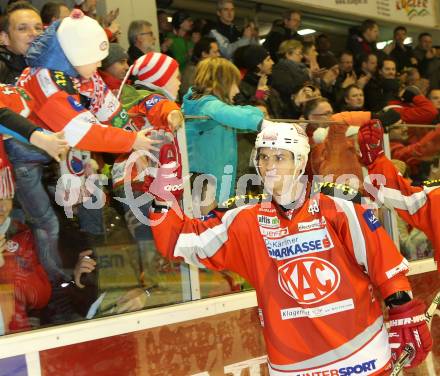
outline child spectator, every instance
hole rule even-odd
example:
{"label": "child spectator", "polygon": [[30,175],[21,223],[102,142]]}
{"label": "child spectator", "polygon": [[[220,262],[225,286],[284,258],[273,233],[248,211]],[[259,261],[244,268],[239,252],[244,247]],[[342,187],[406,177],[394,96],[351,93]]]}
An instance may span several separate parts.
{"label": "child spectator", "polygon": [[[133,155],[124,154],[119,156],[113,166],[112,175],[115,195],[122,197],[127,196],[127,184],[131,187],[133,197],[137,198],[147,191],[154,175],[148,168],[157,168],[159,164],[175,164],[180,179],[181,175],[181,160],[179,148],[176,136],[176,132],[183,122],[183,116],[178,105],[174,102],[177,96],[180,85],[180,75],[177,61],[166,55],[154,52],[150,52],[140,58],[131,66],[127,76],[131,76],[135,86],[124,85],[121,89],[121,102],[133,120],[136,130],[146,129],[160,141],[158,152],[153,155]],[[155,284],[152,278],[157,272],[154,267],[155,252],[150,228],[146,227],[131,208],[130,203],[125,200],[121,200],[125,216],[126,223],[131,234],[138,244],[140,254],[147,267],[146,273],[143,277],[143,283],[150,287]],[[138,208],[146,219],[150,206],[151,200]],[[180,198],[184,187],[171,187],[176,197]]]}
{"label": "child spectator", "polygon": [[[43,128],[56,131],[64,130],[66,139],[70,146],[89,151],[127,152],[133,149],[150,149],[151,141],[141,132],[137,133],[122,129],[128,122],[127,114],[96,72],[101,60],[108,55],[108,41],[103,29],[96,21],[75,10],[70,17],[52,24],[30,47],[26,58],[30,67],[23,72],[19,84],[29,92],[35,102],[29,118]],[[48,195],[41,181],[43,165],[51,161],[46,154],[11,139],[6,141],[6,148],[16,175],[17,197],[21,205],[33,224],[39,249],[40,260],[45,267],[53,284],[66,278],[62,270],[57,248],[59,224]],[[84,172],[84,165],[77,166],[68,160],[64,165],[71,166],[76,174]],[[115,126],[103,126],[104,123]]]}
{"label": "child spectator", "polygon": [[119,44],[115,43],[110,43],[109,48],[109,53],[107,57],[103,60],[99,72],[105,83],[115,95],[119,90],[123,80],[129,68],[128,61],[129,57],[127,53]]}

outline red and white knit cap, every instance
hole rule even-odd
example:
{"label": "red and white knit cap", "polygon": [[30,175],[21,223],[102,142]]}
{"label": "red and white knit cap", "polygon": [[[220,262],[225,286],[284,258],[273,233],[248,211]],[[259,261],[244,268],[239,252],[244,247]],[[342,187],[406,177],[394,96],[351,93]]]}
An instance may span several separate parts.
{"label": "red and white knit cap", "polygon": [[135,84],[143,84],[152,87],[163,88],[167,83],[179,66],[176,60],[164,54],[155,52],[149,52],[136,60],[130,70],[131,75],[136,77]]}

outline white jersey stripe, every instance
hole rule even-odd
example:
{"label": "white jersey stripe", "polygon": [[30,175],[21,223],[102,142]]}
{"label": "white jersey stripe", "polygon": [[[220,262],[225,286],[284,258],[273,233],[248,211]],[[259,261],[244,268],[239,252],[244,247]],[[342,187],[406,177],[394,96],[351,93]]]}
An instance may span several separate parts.
{"label": "white jersey stripe", "polygon": [[[79,113],[75,118],[71,119],[69,123],[63,128],[64,132],[65,138],[69,145],[73,147],[77,145],[82,139],[90,130],[93,123],[98,123],[97,119],[89,112],[85,111],[86,112]],[[105,125],[101,125],[99,126],[105,127]]]}
{"label": "white jersey stripe", "polygon": [[222,223],[212,228],[208,228],[200,234],[191,233],[181,234],[178,239],[174,251],[174,256],[179,257],[183,257],[186,262],[201,267],[205,267],[199,262],[199,258],[203,259],[211,257],[225,244],[228,239],[227,231],[238,214],[243,210],[251,207],[254,205],[246,205],[238,208],[229,210],[222,218]]}
{"label": "white jersey stripe", "polygon": [[382,187],[380,191],[380,200],[389,208],[393,208],[408,211],[411,216],[418,211],[422,207],[426,204],[427,198],[427,193],[423,190],[419,192],[414,193],[408,196],[403,195],[401,191],[392,188]]}
{"label": "white jersey stripe", "polygon": [[[270,375],[296,375],[305,373],[310,375],[315,374],[317,375],[325,372],[330,374],[330,370],[346,366],[359,364],[376,359],[375,366],[376,371],[384,367],[391,357],[391,353],[388,338],[388,334],[383,323],[383,317],[381,316],[368,327],[351,340],[337,348],[315,357],[301,362],[285,365],[279,365],[268,362],[271,370]],[[375,370],[371,369],[372,372],[367,372],[361,374],[366,375],[373,374]]]}
{"label": "white jersey stripe", "polygon": [[348,220],[350,230],[350,234],[352,239],[355,256],[358,264],[364,266],[367,273],[368,273],[368,266],[366,248],[365,239],[352,202],[347,200],[335,197],[329,197],[334,200],[336,204],[342,208]]}

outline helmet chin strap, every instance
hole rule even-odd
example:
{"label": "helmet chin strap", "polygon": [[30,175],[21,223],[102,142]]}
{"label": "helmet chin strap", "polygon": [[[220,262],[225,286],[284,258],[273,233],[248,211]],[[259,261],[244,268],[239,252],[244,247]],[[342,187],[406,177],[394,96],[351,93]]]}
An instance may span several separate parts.
{"label": "helmet chin strap", "polygon": [[[295,201],[299,198],[298,189],[299,183],[304,173],[306,162],[307,164],[307,159],[305,160],[295,160],[295,167],[293,172],[291,175],[287,175],[281,176],[276,174],[273,176],[277,176],[283,180],[283,187],[282,191],[280,195],[275,195],[273,191],[273,184],[268,185],[264,182],[264,187],[267,192],[272,195],[274,199],[278,204],[283,205],[288,205]],[[256,166],[257,172],[261,178],[258,166]]]}

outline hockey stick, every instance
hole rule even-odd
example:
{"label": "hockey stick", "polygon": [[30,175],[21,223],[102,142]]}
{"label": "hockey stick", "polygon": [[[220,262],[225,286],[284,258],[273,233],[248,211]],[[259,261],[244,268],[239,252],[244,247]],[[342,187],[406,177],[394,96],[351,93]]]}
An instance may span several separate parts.
{"label": "hockey stick", "polygon": [[[402,370],[414,353],[415,350],[413,346],[409,344],[406,344],[401,354],[395,364],[392,372],[390,376],[398,376]],[[425,321],[429,324],[433,317],[438,305],[440,304],[440,290],[434,298],[431,304],[425,314]]]}

